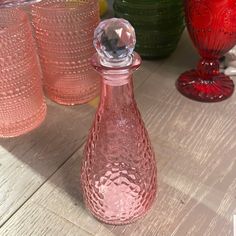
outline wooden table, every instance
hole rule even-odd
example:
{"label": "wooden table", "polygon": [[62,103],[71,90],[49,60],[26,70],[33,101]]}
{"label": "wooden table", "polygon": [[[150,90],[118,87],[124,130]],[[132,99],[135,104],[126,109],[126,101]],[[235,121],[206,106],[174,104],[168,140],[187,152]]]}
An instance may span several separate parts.
{"label": "wooden table", "polygon": [[0,236],[40,236],[44,235],[51,236],[109,236],[113,235],[126,236],[233,236],[233,216],[236,212],[236,93],[229,99],[221,103],[209,104],[194,102],[180,95],[175,88],[175,81],[180,73],[196,65],[197,57],[185,32],[178,48],[170,58],[162,61],[144,61],[142,67],[135,75],[135,89],[136,99],[150,135],[157,156],[159,176],[159,194],[155,204],[146,217],[134,224],[119,227],[102,224],[90,215],[84,207],[79,186],[79,173],[83,147],[95,110],[96,102],[81,106],[68,107],[60,106],[48,100],[48,116],[41,127],[27,135],[17,138],[0,141]]}

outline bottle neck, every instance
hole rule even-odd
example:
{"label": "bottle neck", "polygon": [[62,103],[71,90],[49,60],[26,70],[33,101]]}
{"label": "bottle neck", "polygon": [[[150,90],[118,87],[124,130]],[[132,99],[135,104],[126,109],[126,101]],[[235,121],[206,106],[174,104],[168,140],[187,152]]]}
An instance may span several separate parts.
{"label": "bottle neck", "polygon": [[132,64],[122,67],[107,67],[101,64],[101,61],[97,53],[92,58],[92,65],[96,71],[102,75],[102,90],[100,102],[100,109],[106,109],[117,113],[123,110],[129,106],[135,105],[133,90],[133,82],[132,75],[134,71],[138,69],[141,63],[141,58],[136,52],[132,56]]}
{"label": "bottle neck", "polygon": [[132,76],[133,75],[127,75],[127,77],[122,79],[123,83],[117,84],[111,83],[106,80],[107,79],[103,77],[102,85],[102,89],[100,101],[100,107],[114,111],[120,111],[126,107],[127,107],[134,104],[133,82]]}

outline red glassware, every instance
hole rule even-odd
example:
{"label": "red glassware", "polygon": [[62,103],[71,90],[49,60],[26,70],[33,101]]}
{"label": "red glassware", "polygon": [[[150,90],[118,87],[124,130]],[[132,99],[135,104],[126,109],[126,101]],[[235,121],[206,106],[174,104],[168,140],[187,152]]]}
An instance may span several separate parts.
{"label": "red glassware", "polygon": [[102,83],[102,90],[100,102],[95,118],[93,126],[90,132],[84,154],[84,159],[82,167],[81,180],[85,204],[95,217],[106,223],[118,225],[130,223],[137,220],[145,214],[152,205],[156,195],[157,186],[156,179],[156,167],[155,156],[145,127],[135,101],[133,92],[132,73],[141,65],[141,57],[137,53],[132,54],[135,44],[135,36],[133,28],[127,21],[115,18],[101,22],[101,23],[95,32],[94,43],[98,53],[93,57],[92,62],[95,69],[103,76]]}
{"label": "red glassware", "polygon": [[185,14],[187,27],[191,38],[200,55],[202,58],[198,64],[197,69],[188,71],[182,74],[177,81],[176,84],[177,89],[184,95],[192,99],[205,102],[215,102],[223,100],[231,96],[234,90],[234,83],[229,77],[220,72],[219,67],[219,58],[221,57],[235,45],[236,41],[236,9],[235,0],[185,0]]}

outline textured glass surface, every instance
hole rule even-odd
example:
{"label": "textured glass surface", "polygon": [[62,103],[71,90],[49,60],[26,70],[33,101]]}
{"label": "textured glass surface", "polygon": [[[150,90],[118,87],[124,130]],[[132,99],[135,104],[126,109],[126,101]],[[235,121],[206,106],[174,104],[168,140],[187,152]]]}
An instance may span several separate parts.
{"label": "textured glass surface", "polygon": [[155,198],[157,186],[155,157],[148,135],[134,99],[132,77],[132,72],[140,66],[141,60],[137,54],[132,55],[132,65],[124,67],[104,67],[101,63],[99,56],[95,55],[92,60],[92,64],[97,71],[103,75],[103,82],[101,98],[99,107],[96,113],[94,122],[90,132],[84,153],[84,158],[82,166],[81,181],[85,203],[95,217],[106,223],[118,225],[130,223],[138,219],[144,215],[151,206]]}
{"label": "textured glass surface", "polygon": [[186,96],[195,100],[207,102],[215,102],[223,100],[231,96],[234,90],[234,84],[231,79],[220,72],[219,67],[219,58],[221,57],[235,45],[236,41],[236,17],[235,19],[236,12],[235,1],[229,0],[205,1],[207,0],[185,0],[186,21],[189,33],[192,40],[199,53],[202,58],[199,63],[196,70],[188,71],[181,75],[176,84],[179,91]]}
{"label": "textured glass surface", "polygon": [[40,0],[0,0],[0,8],[7,7],[13,7],[26,5],[36,3],[42,1]]}
{"label": "textured glass surface", "polygon": [[29,21],[25,13],[21,10],[1,9],[0,20],[0,137],[8,137],[17,136],[27,132],[40,125],[46,114],[46,106],[44,101],[41,83],[41,75],[39,65],[37,59],[35,46]]}
{"label": "textured glass surface", "polygon": [[97,96],[100,90],[100,80],[98,74],[91,68],[90,59],[95,51],[93,47],[93,34],[95,29],[99,22],[99,12],[98,1],[93,0],[77,1],[55,0],[44,1],[34,6],[32,11],[33,19],[33,23],[36,33],[37,44],[44,77],[44,89],[48,97],[59,103],[67,105],[79,104],[87,102]]}
{"label": "textured glass surface", "polygon": [[182,1],[178,0],[164,0],[160,1],[152,0],[138,0],[140,1],[132,0],[114,0],[114,8],[116,17],[124,18],[131,22],[134,27],[136,31],[137,39],[136,51],[140,53],[144,57],[149,57],[161,58],[169,56],[176,48],[183,30],[184,26],[183,5]]}

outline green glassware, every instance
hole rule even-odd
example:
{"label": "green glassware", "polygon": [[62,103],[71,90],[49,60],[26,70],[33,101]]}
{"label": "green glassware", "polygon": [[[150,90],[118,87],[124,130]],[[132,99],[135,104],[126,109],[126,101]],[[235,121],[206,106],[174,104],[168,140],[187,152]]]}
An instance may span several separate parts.
{"label": "green glassware", "polygon": [[128,20],[134,26],[136,33],[137,39],[136,50],[142,57],[147,58],[161,58],[168,57],[176,48],[184,28],[184,18],[183,1],[181,0],[114,0],[114,6],[115,16],[120,18],[124,18]]}

